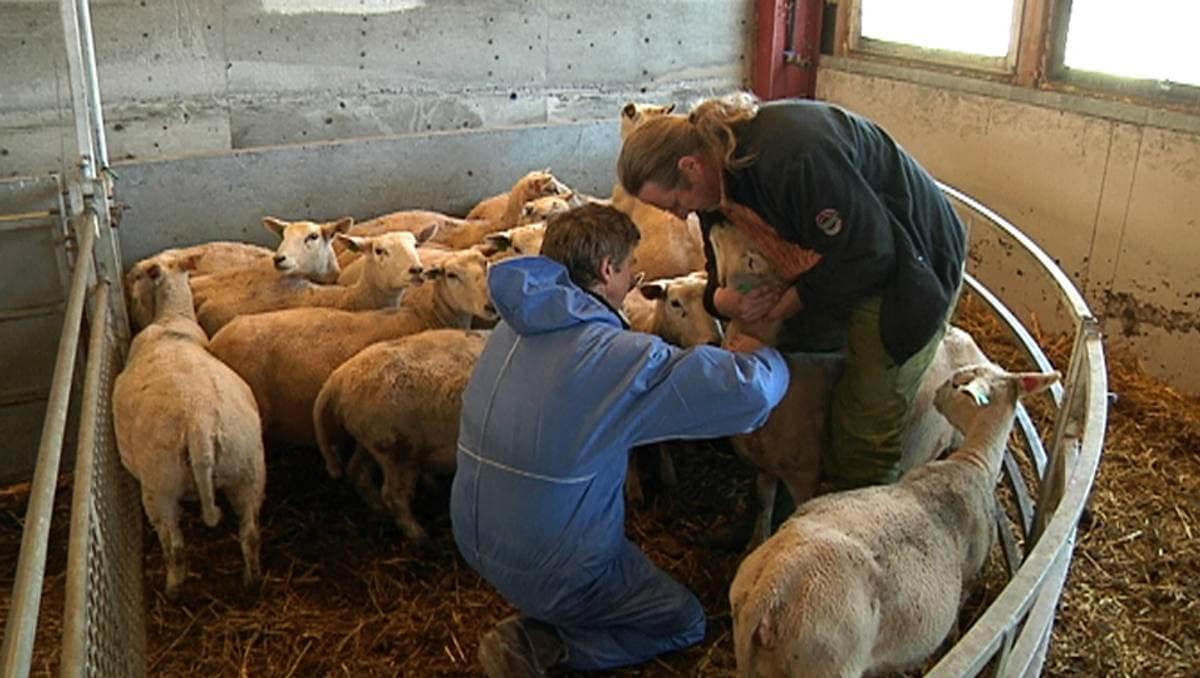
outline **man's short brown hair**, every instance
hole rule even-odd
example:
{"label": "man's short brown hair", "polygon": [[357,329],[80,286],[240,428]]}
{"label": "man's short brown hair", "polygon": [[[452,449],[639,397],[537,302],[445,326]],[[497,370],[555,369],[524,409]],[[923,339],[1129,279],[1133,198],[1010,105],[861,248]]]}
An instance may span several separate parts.
{"label": "man's short brown hair", "polygon": [[599,274],[600,266],[606,256],[614,266],[621,266],[640,240],[640,232],[627,215],[611,207],[597,204],[588,204],[552,216],[548,219],[541,254],[562,263],[566,267],[573,282],[582,288],[589,289],[600,281]]}

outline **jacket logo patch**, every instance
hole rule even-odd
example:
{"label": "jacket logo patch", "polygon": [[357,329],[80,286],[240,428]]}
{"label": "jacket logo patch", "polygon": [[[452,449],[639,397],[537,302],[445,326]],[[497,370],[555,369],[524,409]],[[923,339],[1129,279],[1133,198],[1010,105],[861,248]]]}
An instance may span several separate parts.
{"label": "jacket logo patch", "polygon": [[842,219],[838,211],[833,208],[826,208],[817,214],[815,221],[818,228],[826,235],[832,237],[837,235],[842,229],[843,224]]}

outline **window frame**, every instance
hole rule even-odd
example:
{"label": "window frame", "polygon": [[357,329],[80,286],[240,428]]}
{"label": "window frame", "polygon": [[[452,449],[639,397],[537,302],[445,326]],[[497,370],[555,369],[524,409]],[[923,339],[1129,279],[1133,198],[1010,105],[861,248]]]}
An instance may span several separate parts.
{"label": "window frame", "polygon": [[1012,40],[1009,54],[1000,64],[998,59],[862,38],[860,32],[861,0],[837,0],[833,52],[834,56],[881,62],[899,63],[908,67],[937,71],[1053,92],[1120,101],[1192,114],[1200,114],[1200,86],[1150,79],[1137,79],[1069,68],[1064,64],[1065,50],[1072,0],[1013,0]]}

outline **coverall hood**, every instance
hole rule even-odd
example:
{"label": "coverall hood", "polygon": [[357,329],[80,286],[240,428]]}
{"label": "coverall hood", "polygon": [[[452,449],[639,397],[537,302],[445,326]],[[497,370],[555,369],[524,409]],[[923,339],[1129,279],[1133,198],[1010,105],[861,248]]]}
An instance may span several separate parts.
{"label": "coverall hood", "polygon": [[508,259],[493,266],[489,273],[489,288],[493,302],[503,320],[518,334],[526,336],[564,329],[581,323],[596,322],[621,327],[623,322],[616,312],[596,296],[574,285],[564,265],[545,257],[538,256]]}

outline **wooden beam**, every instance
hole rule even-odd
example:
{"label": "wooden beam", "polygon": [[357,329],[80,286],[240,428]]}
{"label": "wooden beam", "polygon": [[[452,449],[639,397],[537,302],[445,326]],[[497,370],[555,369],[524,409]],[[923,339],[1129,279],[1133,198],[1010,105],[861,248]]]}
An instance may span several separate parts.
{"label": "wooden beam", "polygon": [[1051,9],[1056,0],[1024,0],[1018,39],[1015,84],[1028,87],[1037,87],[1045,81],[1050,48]]}

